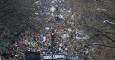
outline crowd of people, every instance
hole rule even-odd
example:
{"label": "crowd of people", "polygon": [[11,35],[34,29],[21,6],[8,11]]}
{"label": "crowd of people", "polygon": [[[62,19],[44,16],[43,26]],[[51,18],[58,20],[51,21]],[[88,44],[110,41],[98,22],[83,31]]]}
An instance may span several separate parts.
{"label": "crowd of people", "polygon": [[[70,36],[69,35],[69,34],[64,33],[60,33],[64,31],[65,30],[61,31],[56,30],[54,31],[53,44],[52,41],[52,34],[51,36],[52,32],[47,32],[49,31],[45,32],[32,32],[28,31],[19,33],[17,36],[18,36],[17,39],[14,44],[10,45],[10,46],[6,55],[8,55],[6,59],[9,58],[7,59],[11,58],[14,58],[19,60],[23,60],[25,53],[24,55],[25,51],[37,52],[41,52],[41,54],[51,54],[52,52],[52,46],[53,48],[53,53],[56,54],[63,53],[61,54],[66,54],[70,51],[68,50],[70,46],[71,45],[68,45],[69,40],[68,42],[67,38],[68,40]],[[0,58],[4,55],[2,54]]]}

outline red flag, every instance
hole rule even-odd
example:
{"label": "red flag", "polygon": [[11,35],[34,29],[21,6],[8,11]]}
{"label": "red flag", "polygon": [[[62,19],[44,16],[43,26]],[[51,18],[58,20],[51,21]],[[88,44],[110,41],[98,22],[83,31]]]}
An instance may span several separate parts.
{"label": "red flag", "polygon": [[40,34],[37,32],[32,32],[31,34],[35,35],[36,36]]}

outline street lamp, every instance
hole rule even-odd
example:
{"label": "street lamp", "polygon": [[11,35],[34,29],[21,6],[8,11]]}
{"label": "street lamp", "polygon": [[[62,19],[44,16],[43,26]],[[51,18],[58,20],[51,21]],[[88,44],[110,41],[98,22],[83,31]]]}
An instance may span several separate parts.
{"label": "street lamp", "polygon": [[51,42],[50,48],[52,55],[52,60],[53,60],[54,48],[53,49],[54,45],[55,33],[54,29],[51,27],[47,27],[44,29],[49,30],[50,30],[51,40],[50,44]]}

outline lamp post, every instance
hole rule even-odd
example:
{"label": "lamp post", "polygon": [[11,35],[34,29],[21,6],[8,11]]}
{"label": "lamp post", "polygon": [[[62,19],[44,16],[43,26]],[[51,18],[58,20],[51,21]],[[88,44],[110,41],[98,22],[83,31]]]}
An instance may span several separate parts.
{"label": "lamp post", "polygon": [[52,60],[55,60],[53,58],[54,50],[54,46],[55,34],[54,30],[51,26],[50,28],[48,27],[44,28],[47,30],[50,30],[50,34],[51,40],[50,38],[51,43],[50,41],[51,46],[50,44],[50,50],[52,54],[51,55]]}
{"label": "lamp post", "polygon": [[54,29],[52,29],[51,34],[51,48],[52,56],[52,60],[53,60],[54,48],[54,40],[55,38],[54,33]]}

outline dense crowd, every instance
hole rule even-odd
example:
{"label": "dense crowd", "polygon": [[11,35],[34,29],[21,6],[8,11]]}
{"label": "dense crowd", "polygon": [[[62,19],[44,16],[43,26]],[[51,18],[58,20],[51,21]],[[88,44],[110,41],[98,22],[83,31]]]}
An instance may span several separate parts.
{"label": "dense crowd", "polygon": [[[42,55],[43,54],[48,54],[52,53],[51,46],[52,48],[51,44],[52,40],[50,39],[52,39],[51,35],[51,31],[50,33],[48,32],[41,32],[43,33],[35,32],[30,32],[26,31],[28,32],[23,32],[19,33],[18,37],[14,44],[13,44],[10,46],[8,52],[4,55],[8,55],[6,59],[8,58],[9,60],[9,57],[17,59],[21,59],[20,60],[25,57],[24,56],[25,51],[38,52],[40,51]],[[54,42],[53,47],[54,53],[60,53],[64,52],[64,49],[66,53],[67,49],[66,47],[65,49],[66,44],[63,44],[63,41],[59,39],[58,34],[57,37],[55,33],[54,41],[53,44]]]}

